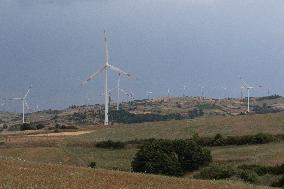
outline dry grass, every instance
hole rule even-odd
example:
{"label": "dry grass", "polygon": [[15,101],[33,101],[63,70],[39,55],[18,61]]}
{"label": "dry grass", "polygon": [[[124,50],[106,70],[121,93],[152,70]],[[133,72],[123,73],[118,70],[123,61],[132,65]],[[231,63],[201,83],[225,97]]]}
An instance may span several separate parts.
{"label": "dry grass", "polygon": [[121,125],[113,127],[108,127],[103,129],[99,129],[92,133],[76,137],[75,140],[88,141],[94,141],[115,140],[126,141],[135,139],[160,138],[168,139],[187,138],[191,137],[194,133],[198,133],[201,136],[213,136],[219,133],[223,135],[243,135],[256,134],[260,132],[275,134],[284,133],[284,113],[282,113],[242,116],[219,116],[206,118],[200,118],[192,120],[188,120],[157,122],[135,124]]}
{"label": "dry grass", "polygon": [[157,189],[161,188],[166,189],[185,189],[183,188],[192,189],[247,189],[259,189],[270,188],[268,187],[254,186],[236,182],[224,181],[219,182],[215,181],[201,181],[168,177],[144,175],[131,173],[98,170],[94,171],[93,169],[58,165],[48,165],[44,164],[40,165],[37,164],[24,162],[7,160],[1,160],[0,165],[1,169],[0,174],[0,183],[2,183],[2,188],[35,188],[48,189],[67,188],[86,189],[84,188],[109,189]]}
{"label": "dry grass", "polygon": [[212,148],[211,152],[212,152],[214,162],[225,163],[236,165],[241,164],[256,164],[266,166],[270,165],[272,166],[284,164],[284,142],[280,142],[282,143],[273,143],[261,145],[238,146],[234,146],[220,147]]}

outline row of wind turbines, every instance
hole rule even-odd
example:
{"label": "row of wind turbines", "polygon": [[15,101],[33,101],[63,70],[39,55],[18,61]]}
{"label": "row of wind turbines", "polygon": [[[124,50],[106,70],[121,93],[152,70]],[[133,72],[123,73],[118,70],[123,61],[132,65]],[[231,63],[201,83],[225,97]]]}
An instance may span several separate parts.
{"label": "row of wind turbines", "polygon": [[[109,104],[110,92],[116,89],[117,91],[117,105],[116,109],[119,110],[120,100],[121,93],[133,99],[133,93],[130,93],[120,87],[120,80],[122,76],[126,77],[126,78],[134,80],[138,80],[139,79],[135,76],[119,68],[114,66],[109,63],[109,51],[107,42],[107,36],[106,31],[104,31],[105,61],[103,65],[94,73],[81,83],[81,85],[85,85],[86,84],[90,81],[96,78],[100,73],[104,72],[105,76],[105,83],[104,94],[103,92],[105,103],[104,102],[105,108],[105,113],[104,111],[105,116],[104,125],[108,125],[109,123],[108,115],[109,109]],[[255,88],[251,86],[245,81],[240,77],[241,83],[242,83],[241,88],[241,94],[245,89],[247,92],[247,111],[249,114],[250,110],[250,91]],[[117,87],[110,90],[108,88],[108,71],[111,70],[117,73],[118,73]],[[25,106],[29,107],[28,106],[26,99],[31,90],[31,86],[27,91],[24,97],[18,98],[11,98],[7,100],[20,101],[22,102],[22,123],[25,123]],[[149,100],[151,94],[154,92],[150,91],[146,91],[146,94]],[[185,92],[188,86],[184,85],[183,88],[183,96],[185,96]],[[204,91],[205,87],[202,86],[201,89],[202,96],[204,95]],[[170,97],[170,93],[171,91],[169,88],[167,92],[168,97]]]}
{"label": "row of wind turbines", "polygon": [[[114,71],[118,73],[117,94],[117,110],[119,110],[120,92],[122,92],[127,95],[130,96],[132,95],[120,88],[120,78],[121,76],[125,76],[126,78],[131,79],[137,80],[138,78],[135,76],[131,74],[126,72],[121,69],[109,64],[109,52],[107,42],[107,38],[106,31],[104,31],[105,54],[105,61],[104,65],[100,68],[93,74],[84,81],[82,83],[83,86],[91,80],[95,79],[100,73],[105,72],[105,87],[104,91],[105,103],[105,116],[104,125],[108,125],[109,123],[108,115],[109,105],[109,92],[112,91],[108,89],[108,71],[109,69]],[[247,91],[247,101],[248,99],[247,106],[247,111],[249,114],[250,110],[250,90],[255,88],[251,86],[241,78],[240,79],[242,83],[241,90],[246,89]],[[146,93],[149,100],[151,94],[153,93],[152,91],[147,91]],[[202,95],[204,95],[204,87],[201,87]],[[186,90],[186,86],[184,84],[183,88],[184,92]],[[168,89],[168,96],[170,96],[170,89]],[[182,95],[185,96],[185,93]]]}

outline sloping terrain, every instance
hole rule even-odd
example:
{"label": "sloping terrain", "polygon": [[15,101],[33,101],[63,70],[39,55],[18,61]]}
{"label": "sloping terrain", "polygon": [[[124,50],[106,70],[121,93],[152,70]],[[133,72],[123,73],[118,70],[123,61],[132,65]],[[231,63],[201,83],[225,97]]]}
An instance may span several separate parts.
{"label": "sloping terrain", "polygon": [[10,189],[14,188],[53,189],[65,188],[76,189],[94,188],[99,189],[118,189],[116,188],[126,189],[186,189],[260,189],[270,188],[268,187],[254,186],[236,182],[224,181],[202,181],[178,178],[130,173],[114,171],[96,170],[89,168],[83,168],[68,166],[58,165],[38,164],[12,160],[0,160],[0,165],[1,169],[0,174],[0,188]]}

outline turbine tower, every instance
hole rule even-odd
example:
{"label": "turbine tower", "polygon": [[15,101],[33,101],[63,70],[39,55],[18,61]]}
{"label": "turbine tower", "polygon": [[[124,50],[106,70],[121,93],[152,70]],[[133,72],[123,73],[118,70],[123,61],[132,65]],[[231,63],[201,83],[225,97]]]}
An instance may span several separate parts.
{"label": "turbine tower", "polygon": [[247,91],[247,111],[249,114],[250,110],[250,90],[255,88],[249,85],[248,86],[248,82],[247,84],[242,78],[240,78],[241,82],[242,82],[243,86]]}
{"label": "turbine tower", "polygon": [[99,74],[104,71],[105,73],[105,93],[104,91],[105,99],[105,116],[104,125],[108,125],[109,124],[108,117],[109,102],[108,85],[108,70],[110,69],[116,72],[129,78],[132,78],[137,79],[137,78],[130,74],[110,64],[109,63],[109,53],[107,44],[107,40],[106,31],[104,31],[104,35],[105,51],[105,64],[93,74],[86,80],[82,82],[82,85],[86,84],[89,81],[93,79]]}
{"label": "turbine tower", "polygon": [[25,106],[29,107],[28,106],[28,105],[26,101],[26,99],[29,93],[30,93],[31,87],[29,87],[29,88],[25,95],[23,96],[25,97],[19,98],[12,98],[8,100],[17,100],[22,101],[22,122],[24,125],[25,121]]}

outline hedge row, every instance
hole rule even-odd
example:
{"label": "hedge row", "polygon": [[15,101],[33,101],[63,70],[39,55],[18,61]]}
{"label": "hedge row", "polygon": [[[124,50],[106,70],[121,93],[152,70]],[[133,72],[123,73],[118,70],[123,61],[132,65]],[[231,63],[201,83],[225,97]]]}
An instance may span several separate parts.
{"label": "hedge row", "polygon": [[[255,135],[236,136],[232,136],[224,137],[220,134],[218,134],[214,137],[199,137],[199,136],[195,134],[192,138],[193,139],[185,139],[182,141],[188,142],[192,141],[196,143],[201,146],[208,147],[217,146],[238,145],[246,145],[263,144],[284,140],[284,134],[273,135],[269,134],[259,133]],[[143,145],[151,143],[158,139],[151,138],[149,139],[137,139],[125,142],[119,142],[121,141],[115,142],[110,140],[96,143],[96,147],[102,148],[106,148],[119,149],[124,148],[128,145],[130,145],[135,146],[139,148]]]}
{"label": "hedge row", "polygon": [[[230,178],[232,177],[236,177],[248,182],[254,183],[258,180],[258,176],[262,176],[267,174],[278,175],[284,174],[284,163],[283,165],[272,167],[267,167],[256,165],[242,165],[236,168],[235,168],[228,166],[216,165],[212,165],[201,170],[198,174],[194,175],[194,178],[201,179],[205,179],[209,180],[213,179],[217,180]],[[280,179],[279,182],[273,184],[273,186],[283,186],[284,184],[284,180]]]}
{"label": "hedge row", "polygon": [[185,116],[178,113],[172,114],[163,115],[157,114],[133,114],[128,112],[124,110],[121,110],[117,111],[117,110],[109,112],[109,118],[112,122],[123,123],[138,123],[147,122],[162,121],[173,120],[192,119],[203,115],[203,111],[199,109],[195,109],[191,111]]}
{"label": "hedge row", "polygon": [[198,135],[194,135],[192,139],[200,145],[205,146],[217,146],[236,145],[249,145],[260,144],[264,144],[277,141],[279,140],[283,140],[284,139],[284,135],[275,135],[260,133],[259,133],[255,135],[236,136],[232,136],[224,137],[220,134],[218,134],[214,137],[199,137]]}

